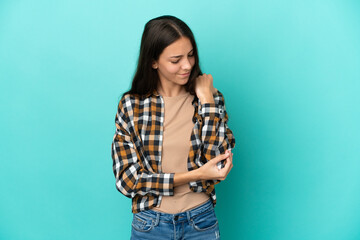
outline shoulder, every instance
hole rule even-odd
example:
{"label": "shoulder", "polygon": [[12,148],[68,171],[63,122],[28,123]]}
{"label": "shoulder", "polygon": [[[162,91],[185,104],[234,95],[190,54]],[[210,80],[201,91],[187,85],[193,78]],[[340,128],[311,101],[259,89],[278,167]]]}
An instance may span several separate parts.
{"label": "shoulder", "polygon": [[141,98],[139,95],[130,94],[127,94],[123,95],[119,102],[118,107],[119,110],[124,110],[122,111],[129,109],[129,108],[133,108],[134,106]]}
{"label": "shoulder", "polygon": [[118,107],[118,112],[121,112],[125,114],[133,114],[135,110],[135,112],[136,112],[140,111],[149,106],[148,106],[150,101],[152,101],[152,96],[143,96],[136,94],[126,94],[124,95],[123,95],[119,102]]}

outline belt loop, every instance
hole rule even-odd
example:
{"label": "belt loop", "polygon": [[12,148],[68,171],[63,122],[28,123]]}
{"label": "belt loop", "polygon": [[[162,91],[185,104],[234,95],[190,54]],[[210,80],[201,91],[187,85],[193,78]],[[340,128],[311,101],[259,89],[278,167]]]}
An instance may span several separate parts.
{"label": "belt loop", "polygon": [[187,211],[186,213],[188,222],[191,222],[191,216],[190,211]]}
{"label": "belt loop", "polygon": [[161,213],[156,212],[156,216],[154,226],[157,226],[159,224],[160,214]]}

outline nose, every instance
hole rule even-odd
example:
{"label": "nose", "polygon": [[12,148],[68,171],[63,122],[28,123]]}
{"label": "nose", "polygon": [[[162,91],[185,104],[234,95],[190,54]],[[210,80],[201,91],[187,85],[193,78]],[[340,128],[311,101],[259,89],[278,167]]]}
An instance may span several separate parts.
{"label": "nose", "polygon": [[192,67],[190,62],[188,58],[184,58],[183,64],[182,65],[182,69],[187,70],[191,70],[191,66]]}

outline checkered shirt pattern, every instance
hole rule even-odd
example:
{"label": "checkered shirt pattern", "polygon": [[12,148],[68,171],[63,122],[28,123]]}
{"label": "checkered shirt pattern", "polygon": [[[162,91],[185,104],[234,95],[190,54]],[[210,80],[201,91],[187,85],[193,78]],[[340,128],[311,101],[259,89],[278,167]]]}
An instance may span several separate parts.
{"label": "checkered shirt pattern", "polygon": [[[117,113],[115,119],[116,131],[113,139],[112,146],[113,171],[116,179],[116,188],[123,194],[132,199],[132,212],[135,213],[153,208],[161,203],[162,196],[172,196],[174,193],[174,173],[163,173],[161,170],[161,157],[163,137],[164,109],[164,102],[162,97],[155,92],[144,97],[127,94],[120,100]],[[189,172],[200,167],[213,158],[229,149],[235,148],[235,140],[233,135],[227,124],[228,116],[225,109],[225,105],[223,96],[219,91],[214,96],[214,103],[209,103],[201,104],[199,99],[195,95],[192,102],[194,109],[194,115],[193,117],[194,127],[191,134],[190,143],[190,149],[187,162]],[[215,185],[220,181],[217,180],[200,181],[189,182],[190,189],[195,192],[206,192],[211,198],[215,206],[216,203]],[[219,165],[224,166],[223,160]]]}

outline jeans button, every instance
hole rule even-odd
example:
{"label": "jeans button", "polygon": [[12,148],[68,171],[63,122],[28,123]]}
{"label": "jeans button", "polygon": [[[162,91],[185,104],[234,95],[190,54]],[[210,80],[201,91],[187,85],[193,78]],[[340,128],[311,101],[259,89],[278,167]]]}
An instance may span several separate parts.
{"label": "jeans button", "polygon": [[174,219],[176,222],[178,220],[179,216],[175,216]]}

